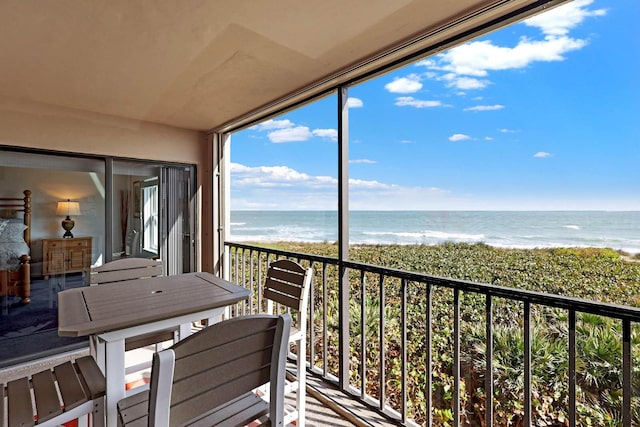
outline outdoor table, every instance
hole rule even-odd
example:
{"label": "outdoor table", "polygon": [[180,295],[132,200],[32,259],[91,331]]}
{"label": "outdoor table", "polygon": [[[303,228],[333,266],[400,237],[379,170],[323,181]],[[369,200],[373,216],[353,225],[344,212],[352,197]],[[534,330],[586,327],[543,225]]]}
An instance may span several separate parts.
{"label": "outdoor table", "polygon": [[200,272],[169,276],[163,276],[66,290],[58,293],[58,332],[60,336],[76,337],[94,335],[98,344],[91,350],[106,378],[106,419],[108,427],[117,427],[117,402],[126,396],[125,383],[125,339],[168,329],[178,329],[180,340],[190,333],[190,328],[182,326],[198,320],[220,318],[226,307],[249,298],[250,291],[209,273]]}

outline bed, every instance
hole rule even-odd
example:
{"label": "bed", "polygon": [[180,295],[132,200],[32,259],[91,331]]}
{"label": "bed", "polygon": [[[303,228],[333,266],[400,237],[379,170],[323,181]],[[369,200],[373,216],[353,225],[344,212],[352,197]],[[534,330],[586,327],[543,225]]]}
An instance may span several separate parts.
{"label": "bed", "polygon": [[9,296],[19,297],[22,304],[30,303],[31,290],[30,263],[31,207],[31,190],[23,190],[24,198],[8,198],[0,197],[0,298],[2,306],[2,314],[6,314],[9,306]]}

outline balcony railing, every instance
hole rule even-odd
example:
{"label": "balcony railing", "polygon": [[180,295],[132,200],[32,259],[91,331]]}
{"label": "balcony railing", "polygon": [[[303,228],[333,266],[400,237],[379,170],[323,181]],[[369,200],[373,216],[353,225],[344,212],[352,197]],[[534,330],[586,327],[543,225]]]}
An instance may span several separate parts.
{"label": "balcony railing", "polygon": [[[640,309],[511,288],[451,279],[354,262],[340,262],[336,259],[236,243],[226,242],[229,279],[252,290],[253,299],[234,308],[235,315],[264,311],[261,289],[268,264],[279,258],[290,258],[314,269],[314,284],[310,293],[308,371],[336,384],[346,393],[400,425],[536,425],[544,421],[548,425],[631,425],[638,422],[639,405],[632,389],[638,390],[638,378],[632,375],[633,337],[637,342]],[[341,273],[349,278],[349,308],[339,310]],[[341,322],[348,322],[349,345],[339,345]],[[612,361],[601,354],[603,346],[616,353],[614,347],[620,350]],[[544,351],[545,344],[563,356],[554,358]],[[545,374],[561,380],[554,390]],[[609,373],[604,376],[593,370],[593,365]],[[600,405],[606,408],[604,412],[595,410]]]}

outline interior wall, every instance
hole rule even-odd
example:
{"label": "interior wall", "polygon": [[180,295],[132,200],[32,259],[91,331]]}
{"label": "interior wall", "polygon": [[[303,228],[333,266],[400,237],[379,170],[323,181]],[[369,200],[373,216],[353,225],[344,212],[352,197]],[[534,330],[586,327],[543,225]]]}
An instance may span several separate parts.
{"label": "interior wall", "polygon": [[[204,174],[208,162],[207,135],[203,132],[176,128],[147,122],[132,120],[89,112],[13,99],[0,96],[0,146],[13,146],[64,152],[163,161],[174,163],[183,163],[196,165],[197,179],[196,195],[210,194],[212,190],[210,181]],[[204,240],[198,235],[198,247],[202,250],[211,246],[211,242]],[[14,186],[28,188],[18,182]],[[200,210],[197,219],[198,223],[202,214]]]}

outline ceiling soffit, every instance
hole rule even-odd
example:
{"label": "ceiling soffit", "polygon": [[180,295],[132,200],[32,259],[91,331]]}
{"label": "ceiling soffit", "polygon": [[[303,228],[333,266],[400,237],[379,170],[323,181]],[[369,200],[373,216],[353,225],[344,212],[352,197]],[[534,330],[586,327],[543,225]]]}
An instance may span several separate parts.
{"label": "ceiling soffit", "polygon": [[33,105],[32,110],[38,112],[38,105],[92,113],[203,131],[231,131],[269,117],[327,93],[339,85],[349,85],[434,53],[564,1],[558,0],[326,0],[321,1],[279,0],[275,8],[273,2],[206,0],[112,0],[108,2],[69,0],[46,2],[39,0],[5,0],[0,3],[0,58],[0,105]]}

